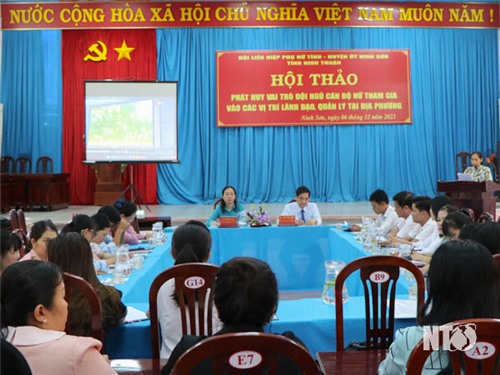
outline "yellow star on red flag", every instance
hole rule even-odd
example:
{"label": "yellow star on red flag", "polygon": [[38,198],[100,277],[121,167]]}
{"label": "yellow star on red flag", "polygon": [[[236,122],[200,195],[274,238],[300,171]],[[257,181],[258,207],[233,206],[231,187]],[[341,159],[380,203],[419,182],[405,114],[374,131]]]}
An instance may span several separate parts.
{"label": "yellow star on red flag", "polygon": [[128,47],[125,41],[123,41],[121,47],[113,49],[119,54],[117,60],[119,61],[123,58],[125,58],[131,61],[130,53],[134,50],[136,49],[132,47]]}

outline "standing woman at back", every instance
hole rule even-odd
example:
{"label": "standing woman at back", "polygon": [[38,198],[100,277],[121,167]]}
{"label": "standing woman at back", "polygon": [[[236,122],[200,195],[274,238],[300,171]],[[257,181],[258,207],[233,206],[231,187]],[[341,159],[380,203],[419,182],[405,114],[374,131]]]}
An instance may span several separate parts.
{"label": "standing woman at back", "polygon": [[492,181],[492,176],[490,168],[486,166],[482,165],[483,159],[481,152],[476,151],[471,154],[471,166],[465,169],[464,174],[467,174],[471,175],[473,180],[479,182],[488,181]]}
{"label": "standing woman at back", "polygon": [[[175,265],[194,262],[199,263],[206,263],[209,258],[211,250],[211,237],[210,232],[204,224],[198,221],[192,220],[174,230],[172,238],[171,255],[175,261]],[[162,340],[160,354],[160,358],[167,359],[170,355],[173,349],[182,337],[182,323],[177,300],[175,298],[175,279],[170,279],[159,289],[157,298],[158,320],[160,324]],[[213,318],[213,330],[217,331],[221,325],[215,307],[212,314]]]}
{"label": "standing woman at back", "polygon": [[[81,277],[91,284],[101,301],[103,316],[103,322],[104,330],[107,331],[111,327],[120,324],[126,316],[127,310],[126,306],[121,301],[121,292],[111,286],[107,286],[100,283],[97,277],[93,264],[92,250],[89,243],[84,237],[77,233],[67,233],[59,235],[59,237],[49,242],[48,261],[56,264],[64,271]],[[90,336],[92,331],[90,310],[87,302],[81,294],[75,292],[76,296],[72,298],[69,304],[69,314],[68,318],[70,333],[83,336]]]}

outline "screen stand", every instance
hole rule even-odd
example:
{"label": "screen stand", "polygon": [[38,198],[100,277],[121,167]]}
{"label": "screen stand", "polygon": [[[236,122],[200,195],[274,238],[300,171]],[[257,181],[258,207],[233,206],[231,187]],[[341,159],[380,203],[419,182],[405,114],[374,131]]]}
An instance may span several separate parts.
{"label": "screen stand", "polygon": [[131,202],[138,205],[142,210],[141,204],[142,206],[143,204],[150,213],[151,211],[150,207],[146,204],[144,199],[140,194],[135,186],[131,183],[127,187],[120,195],[118,198],[119,199],[124,197],[126,193],[130,190],[131,192]]}

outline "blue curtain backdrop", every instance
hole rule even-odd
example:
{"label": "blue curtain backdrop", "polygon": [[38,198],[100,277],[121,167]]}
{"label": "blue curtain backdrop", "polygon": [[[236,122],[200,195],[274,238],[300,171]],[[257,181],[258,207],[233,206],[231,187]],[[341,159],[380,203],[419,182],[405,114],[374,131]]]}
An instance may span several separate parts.
{"label": "blue curtain backdrop", "polygon": [[[497,97],[498,93],[498,30],[365,28],[276,28],[240,29],[165,29],[157,31],[158,80],[179,80],[179,165],[158,165],[158,196],[161,203],[206,203],[214,200],[226,184],[235,186],[242,202],[284,202],[294,196],[294,188],[302,184],[309,186],[316,201],[342,201],[365,200],[376,188],[383,188],[391,195],[401,190],[411,190],[418,194],[435,195],[437,181],[455,179],[455,154],[460,151],[485,150],[493,148],[499,138]],[[413,125],[380,125],[216,128],[216,111],[215,55],[217,50],[273,50],[313,49],[410,49],[413,114]]]}
{"label": "blue curtain backdrop", "polygon": [[[158,202],[172,204],[213,202],[225,184],[235,185],[243,202],[284,202],[292,198],[296,185],[305,184],[311,188],[314,201],[341,201],[366,200],[373,189],[384,188],[391,195],[406,188],[420,194],[435,195],[436,181],[455,178],[455,155],[458,151],[491,150],[499,139],[498,114],[499,73],[498,68],[498,30],[455,29],[281,28],[239,29],[163,29],[157,31],[158,80],[179,80],[179,165],[158,165]],[[410,49],[413,110],[413,125],[378,125],[242,128],[220,129],[215,126],[215,55],[217,50],[302,49],[347,49],[351,48]],[[4,103],[3,142],[2,153],[16,157],[26,152],[35,160],[40,155],[50,155],[55,161],[56,171],[60,171],[62,129],[60,31],[3,31],[2,76],[0,101]]]}
{"label": "blue curtain backdrop", "polygon": [[57,30],[49,31],[3,31],[2,51],[2,76],[0,102],[4,103],[4,108],[2,144],[2,155],[9,155],[16,158],[24,154],[30,156],[32,161],[32,172],[36,172],[36,161],[39,156],[49,156],[53,159],[54,167],[54,172],[61,172],[62,158],[62,85],[61,62],[61,32]]}

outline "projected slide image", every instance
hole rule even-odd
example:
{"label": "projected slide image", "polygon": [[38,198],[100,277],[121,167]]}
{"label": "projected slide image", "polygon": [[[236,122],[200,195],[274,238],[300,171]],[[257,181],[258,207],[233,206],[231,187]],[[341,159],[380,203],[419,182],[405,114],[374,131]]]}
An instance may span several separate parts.
{"label": "projected slide image", "polygon": [[177,84],[173,82],[98,81],[85,81],[85,126],[86,162],[119,162],[123,163],[146,162],[178,162],[177,153]]}
{"label": "projected slide image", "polygon": [[[88,137],[88,147],[92,148],[109,147],[119,148],[121,146],[134,145],[146,147],[153,147],[153,130],[151,126],[153,123],[153,106],[151,100],[146,101],[142,101],[122,103],[92,108],[90,118],[91,122]],[[112,99],[109,101],[117,101]]]}

